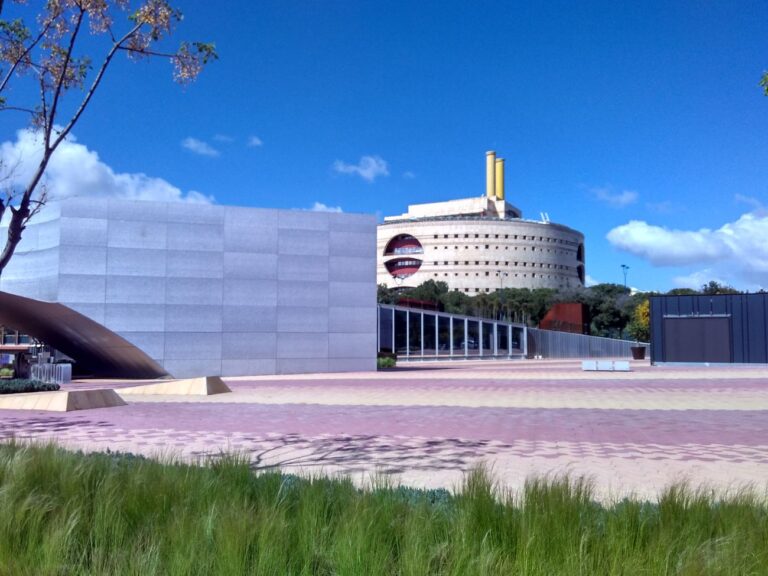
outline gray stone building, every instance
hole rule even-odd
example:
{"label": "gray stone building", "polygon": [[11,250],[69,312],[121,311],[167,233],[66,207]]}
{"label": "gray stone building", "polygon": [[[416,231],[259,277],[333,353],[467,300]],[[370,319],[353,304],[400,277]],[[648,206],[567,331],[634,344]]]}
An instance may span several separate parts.
{"label": "gray stone building", "polygon": [[[375,369],[376,343],[376,225],[374,216],[248,208],[182,203],[138,202],[113,199],[77,198],[47,208],[45,216],[29,226],[15,256],[0,280],[0,323],[25,323],[29,326],[12,326],[45,340],[45,330],[57,332],[66,341],[76,342],[83,353],[101,352],[109,356],[109,348],[129,348],[166,373],[179,377],[202,375],[243,375],[366,370]],[[58,306],[35,305],[13,294]]]}

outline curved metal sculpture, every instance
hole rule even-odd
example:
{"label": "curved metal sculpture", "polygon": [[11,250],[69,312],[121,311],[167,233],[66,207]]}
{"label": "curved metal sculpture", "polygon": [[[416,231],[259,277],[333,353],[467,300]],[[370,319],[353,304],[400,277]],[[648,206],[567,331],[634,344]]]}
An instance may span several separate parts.
{"label": "curved metal sculpture", "polygon": [[36,300],[0,291],[0,323],[28,334],[62,352],[76,361],[79,367],[98,376],[128,378],[157,378],[170,376],[166,370],[140,349],[109,329],[65,305]]}

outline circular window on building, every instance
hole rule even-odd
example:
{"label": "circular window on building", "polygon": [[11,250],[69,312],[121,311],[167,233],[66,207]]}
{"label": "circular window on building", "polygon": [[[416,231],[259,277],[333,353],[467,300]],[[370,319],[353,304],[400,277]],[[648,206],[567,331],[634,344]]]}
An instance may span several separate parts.
{"label": "circular window on building", "polygon": [[389,261],[384,264],[390,274],[395,278],[406,278],[412,275],[418,271],[423,261],[412,258],[398,258]]}
{"label": "circular window on building", "polygon": [[414,236],[407,234],[402,234],[396,236],[389,241],[385,249],[384,256],[400,255],[421,254],[424,252],[421,244]]}

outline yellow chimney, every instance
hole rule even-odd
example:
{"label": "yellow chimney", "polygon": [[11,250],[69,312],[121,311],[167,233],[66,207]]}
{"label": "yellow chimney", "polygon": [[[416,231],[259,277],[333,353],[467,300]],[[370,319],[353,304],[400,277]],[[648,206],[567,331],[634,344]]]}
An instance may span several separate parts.
{"label": "yellow chimney", "polygon": [[488,198],[494,198],[496,191],[495,177],[496,173],[495,162],[495,151],[488,151],[486,154],[486,193]]}
{"label": "yellow chimney", "polygon": [[497,200],[504,200],[504,159],[499,158],[495,160],[495,195]]}

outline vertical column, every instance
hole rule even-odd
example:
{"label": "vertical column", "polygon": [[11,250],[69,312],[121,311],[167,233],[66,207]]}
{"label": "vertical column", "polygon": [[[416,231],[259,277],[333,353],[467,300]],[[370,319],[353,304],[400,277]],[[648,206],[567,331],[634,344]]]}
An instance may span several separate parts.
{"label": "vertical column", "polygon": [[486,154],[486,196],[491,199],[495,198],[496,190],[495,178],[496,174],[496,168],[495,151],[488,151]]}
{"label": "vertical column", "polygon": [[468,358],[468,321],[465,317],[464,322],[464,356]]}
{"label": "vertical column", "polygon": [[406,356],[409,357],[410,355],[410,313],[407,309],[405,314],[406,320]]}
{"label": "vertical column", "polygon": [[392,324],[392,342],[391,351],[396,354],[395,341],[395,336],[396,332],[395,325],[396,316],[394,308],[391,308]]}
{"label": "vertical column", "polygon": [[478,322],[478,346],[479,356],[482,357],[483,355],[484,340],[483,339],[484,334],[483,331],[483,324],[482,317]]}
{"label": "vertical column", "polygon": [[420,318],[420,354],[423,359],[424,355],[424,312],[421,312],[419,316]]}
{"label": "vertical column", "polygon": [[523,357],[527,359],[527,349],[528,345],[527,330],[527,325],[524,325],[522,329],[523,351]]}
{"label": "vertical column", "polygon": [[495,195],[497,200],[504,200],[504,159],[498,158],[495,161]]}

